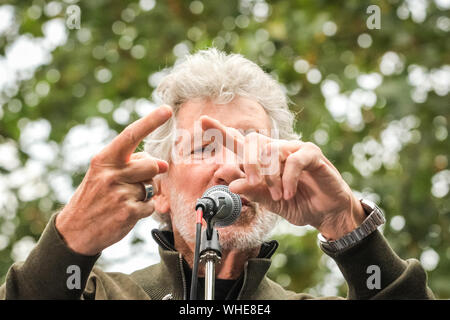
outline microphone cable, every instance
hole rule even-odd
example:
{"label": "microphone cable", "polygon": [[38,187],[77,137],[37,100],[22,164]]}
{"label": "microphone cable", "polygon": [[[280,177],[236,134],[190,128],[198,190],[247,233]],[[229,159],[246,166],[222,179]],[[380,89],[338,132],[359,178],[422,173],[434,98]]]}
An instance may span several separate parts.
{"label": "microphone cable", "polygon": [[191,281],[190,298],[190,300],[197,300],[198,275],[199,254],[201,241],[201,233],[203,214],[203,209],[199,206],[196,212],[196,238],[193,265]]}

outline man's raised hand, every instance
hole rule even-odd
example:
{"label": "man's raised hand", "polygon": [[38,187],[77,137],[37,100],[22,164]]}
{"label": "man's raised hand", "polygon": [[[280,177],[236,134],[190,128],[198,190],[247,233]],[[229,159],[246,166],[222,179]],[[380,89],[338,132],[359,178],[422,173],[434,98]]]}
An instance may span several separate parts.
{"label": "man's raised hand", "polygon": [[[329,239],[336,239],[353,230],[364,220],[365,214],[361,204],[343,179],[338,171],[324,155],[318,146],[310,142],[276,139],[254,132],[244,136],[235,129],[226,126],[216,119],[206,116],[200,118],[203,130],[216,129],[222,136],[222,145],[241,156],[243,169],[245,177],[234,180],[229,185],[230,191],[243,195],[252,201],[257,202],[270,211],[278,214],[293,224],[300,226],[309,224],[313,226]],[[226,143],[228,138],[233,143]]]}
{"label": "man's raised hand", "polygon": [[152,214],[154,210],[154,205],[152,201],[146,202],[142,201],[145,196],[142,182],[148,183],[156,175],[167,171],[169,165],[163,160],[154,158],[144,152],[134,153],[140,142],[153,131],[167,121],[172,115],[172,109],[166,105],[156,109],[146,116],[134,122],[128,126],[109,144],[101,151],[93,157],[86,175],[69,202],[57,216],[56,221],[56,227],[68,246],[75,252],[86,255],[94,255],[123,238],[134,226],[138,220]]}

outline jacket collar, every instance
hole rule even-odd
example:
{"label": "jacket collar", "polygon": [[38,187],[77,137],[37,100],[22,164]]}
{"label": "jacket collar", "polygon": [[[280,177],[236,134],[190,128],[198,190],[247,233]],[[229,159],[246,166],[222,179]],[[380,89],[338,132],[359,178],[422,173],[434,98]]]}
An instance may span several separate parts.
{"label": "jacket collar", "polygon": [[[155,228],[152,232],[152,236],[159,246],[159,251],[161,258],[161,271],[167,275],[171,275],[170,280],[173,291],[172,295],[174,299],[187,299],[187,295],[190,288],[187,288],[187,281],[184,269],[187,265],[186,261],[182,258],[181,254],[177,252],[174,246],[174,240],[172,231],[161,231]],[[278,242],[274,240],[262,243],[258,257],[249,259],[246,263],[243,274],[238,280],[239,284],[237,296],[238,299],[249,299],[257,290],[261,282],[264,278],[271,264],[271,257],[278,247]],[[150,290],[146,290],[148,294]],[[155,297],[161,299],[162,297]]]}
{"label": "jacket collar", "polygon": [[[173,232],[165,230],[163,231],[157,229],[153,229],[151,233],[153,238],[160,248],[171,251],[176,251],[174,244],[174,239]],[[260,251],[256,259],[270,259],[278,247],[278,243],[275,239],[267,242],[263,242],[261,246]]]}

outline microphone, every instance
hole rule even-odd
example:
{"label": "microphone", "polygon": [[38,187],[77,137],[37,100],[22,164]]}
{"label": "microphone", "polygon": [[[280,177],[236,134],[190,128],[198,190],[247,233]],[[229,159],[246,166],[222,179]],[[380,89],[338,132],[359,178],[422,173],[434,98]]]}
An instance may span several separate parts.
{"label": "microphone", "polygon": [[196,211],[200,208],[202,209],[205,220],[210,224],[217,227],[225,227],[231,225],[239,218],[242,208],[242,204],[240,196],[234,193],[232,193],[226,185],[216,185],[206,190],[200,199],[198,199],[196,206]]}

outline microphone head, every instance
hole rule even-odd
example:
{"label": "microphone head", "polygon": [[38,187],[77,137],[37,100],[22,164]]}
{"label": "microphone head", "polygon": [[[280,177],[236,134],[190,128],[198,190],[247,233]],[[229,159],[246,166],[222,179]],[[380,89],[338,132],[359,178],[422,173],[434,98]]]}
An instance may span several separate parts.
{"label": "microphone head", "polygon": [[202,197],[208,197],[214,199],[218,209],[216,214],[212,218],[213,224],[217,227],[223,227],[228,226],[232,224],[239,218],[242,208],[242,204],[240,196],[234,193],[229,190],[228,186],[222,185],[216,185],[206,190]]}

